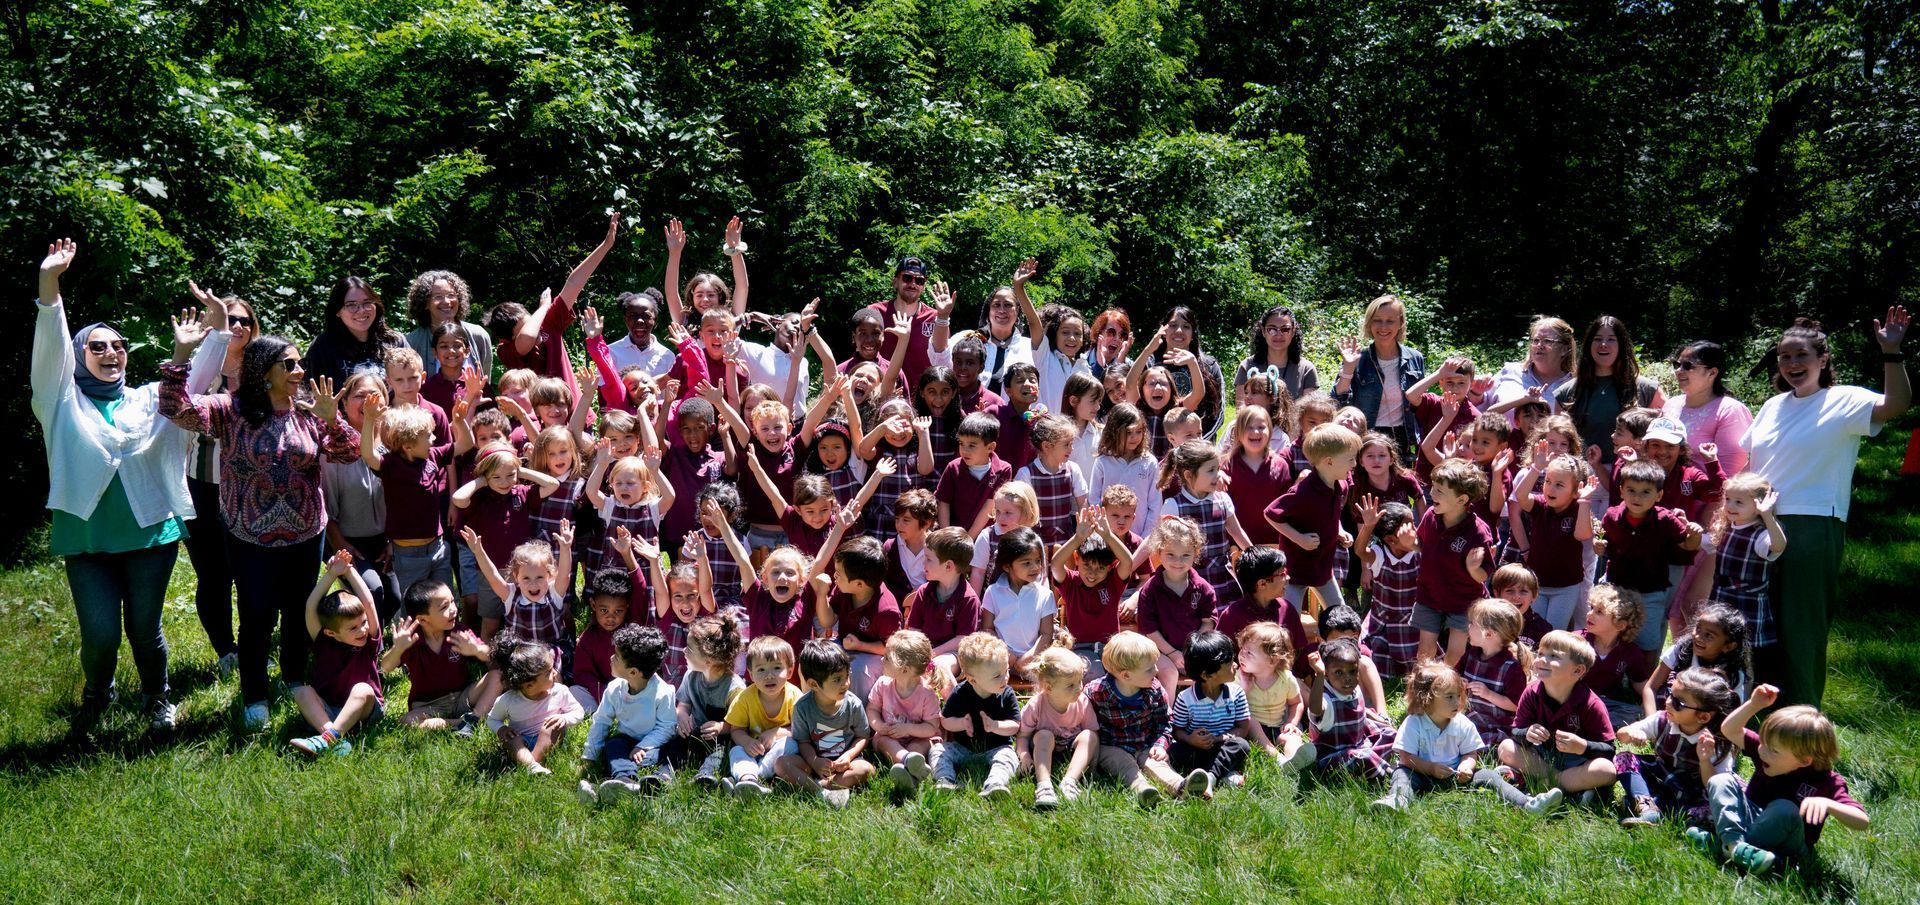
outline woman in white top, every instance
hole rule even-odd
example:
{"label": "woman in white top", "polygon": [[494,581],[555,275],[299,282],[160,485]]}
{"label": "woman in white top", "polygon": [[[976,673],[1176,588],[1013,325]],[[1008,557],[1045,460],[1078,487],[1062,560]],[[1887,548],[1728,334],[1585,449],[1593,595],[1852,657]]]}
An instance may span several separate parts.
{"label": "woman in white top", "polygon": [[1484,413],[1505,413],[1532,398],[1539,398],[1554,406],[1556,392],[1573,379],[1573,348],[1575,337],[1574,329],[1562,318],[1542,316],[1535,319],[1529,326],[1528,356],[1525,360],[1506,363],[1494,377],[1492,387],[1487,391],[1482,407]]}
{"label": "woman in white top", "polygon": [[1781,687],[1780,703],[1820,705],[1824,691],[1828,632],[1843,553],[1853,471],[1862,437],[1877,435],[1883,425],[1908,411],[1913,395],[1900,346],[1910,322],[1908,311],[1895,305],[1874,328],[1884,369],[1885,393],[1849,386],[1835,386],[1827,338],[1817,321],[1802,318],[1784,332],[1761,367],[1774,371],[1774,385],[1782,392],[1766,401],[1743,439],[1751,470],[1770,481],[1778,497],[1776,511],[1789,543],[1778,559],[1776,577],[1771,583],[1780,643],[1764,649],[1755,666],[1758,680]]}
{"label": "woman in white top", "polygon": [[[115,697],[114,678],[123,625],[134,654],[150,727],[164,731],[174,728],[176,710],[169,700],[166,643],[160,622],[166,590],[184,533],[183,520],[195,514],[184,476],[193,436],[158,414],[159,383],[129,388],[124,381],[129,342],[113,328],[96,322],[70,334],[58,280],[77,255],[77,244],[68,238],[50,244],[39,271],[39,297],[31,370],[31,405],[41,425],[48,452],[52,553],[63,557],[77,617],[85,685],[82,706],[70,725],[76,737],[89,731]],[[220,316],[203,322],[187,311],[174,324],[176,364],[192,360],[191,381],[203,387],[217,375],[229,335],[209,325],[224,325],[224,305],[195,287],[201,302],[221,307]]]}
{"label": "woman in white top", "polygon": [[1018,309],[1012,286],[998,286],[993,289],[983,303],[978,330],[974,332],[984,345],[984,364],[979,379],[986,390],[1004,398],[1005,394],[1004,378],[1007,370],[1013,363],[1034,363],[1032,344],[1029,339],[1016,333]]}

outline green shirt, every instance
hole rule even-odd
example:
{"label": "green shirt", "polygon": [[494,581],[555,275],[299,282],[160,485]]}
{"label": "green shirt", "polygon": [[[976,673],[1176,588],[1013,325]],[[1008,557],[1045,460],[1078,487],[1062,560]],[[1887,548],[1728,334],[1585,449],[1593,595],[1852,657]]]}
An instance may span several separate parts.
{"label": "green shirt", "polygon": [[[179,541],[186,534],[180,517],[171,517],[153,526],[140,526],[134,516],[120,477],[115,474],[89,518],[83,519],[62,510],[54,510],[50,544],[52,554],[61,556],[91,553],[120,553],[138,551]],[[91,400],[110,424],[121,400]]]}

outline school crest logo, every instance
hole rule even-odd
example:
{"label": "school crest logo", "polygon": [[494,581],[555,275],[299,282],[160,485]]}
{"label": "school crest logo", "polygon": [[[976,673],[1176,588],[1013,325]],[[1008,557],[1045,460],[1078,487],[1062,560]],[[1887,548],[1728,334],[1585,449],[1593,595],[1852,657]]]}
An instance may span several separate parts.
{"label": "school crest logo", "polygon": [[1467,538],[1463,537],[1456,537],[1449,544],[1449,549],[1454,553],[1463,553],[1467,550],[1469,542]]}

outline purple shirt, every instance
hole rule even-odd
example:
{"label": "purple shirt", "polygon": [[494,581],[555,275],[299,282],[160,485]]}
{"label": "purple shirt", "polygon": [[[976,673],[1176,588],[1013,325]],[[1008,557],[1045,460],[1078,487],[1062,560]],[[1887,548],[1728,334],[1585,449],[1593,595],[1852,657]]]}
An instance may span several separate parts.
{"label": "purple shirt", "polygon": [[442,639],[440,649],[434,651],[424,636],[401,654],[401,664],[408,677],[409,686],[407,707],[411,709],[448,694],[465,689],[470,683],[469,658],[459,652],[450,639],[452,635],[469,630],[464,624],[456,623]]}
{"label": "purple shirt", "polygon": [[413,460],[397,450],[388,450],[380,459],[377,468],[387,503],[386,535],[393,540],[419,540],[439,537],[442,533],[441,506],[448,482],[448,464],[453,458],[453,443],[448,443],[431,447],[425,459]]}
{"label": "purple shirt", "polygon": [[377,633],[370,636],[367,642],[358,647],[350,646],[324,633],[314,638],[309,676],[310,683],[325,703],[343,707],[356,684],[368,684],[374,689],[377,701],[384,701],[378,662],[382,648],[381,638]]}
{"label": "purple shirt", "polygon": [[1656,506],[1636,523],[1627,515],[1625,502],[1609,507],[1601,525],[1607,542],[1608,582],[1644,593],[1655,593],[1669,589],[1668,565],[1684,543],[1688,530],[1686,517],[1677,510]]}
{"label": "purple shirt", "polygon": [[[1292,467],[1285,457],[1270,453],[1258,467],[1248,465],[1239,454],[1231,454],[1225,462],[1225,472],[1230,479],[1227,490],[1237,512],[1261,512],[1271,502],[1285,493],[1293,482]],[[1279,532],[1263,519],[1247,519],[1241,525],[1252,545],[1271,546],[1280,543]]]}
{"label": "purple shirt", "polygon": [[1216,630],[1237,641],[1239,632],[1247,626],[1259,622],[1275,622],[1285,630],[1294,652],[1293,673],[1299,677],[1311,676],[1311,668],[1305,653],[1318,649],[1318,645],[1310,645],[1298,610],[1281,597],[1262,607],[1250,598],[1236,594],[1232,600],[1215,609]]}
{"label": "purple shirt", "polygon": [[809,595],[803,587],[790,601],[783,603],[774,600],[759,582],[755,582],[742,596],[742,602],[748,614],[748,638],[775,636],[784,638],[793,648],[796,654],[813,635],[815,621],[807,602]]}
{"label": "purple shirt", "polygon": [[974,520],[989,503],[997,490],[1013,478],[1014,468],[996,454],[991,454],[985,475],[976,479],[964,460],[957,458],[947,464],[941,474],[935,490],[936,501],[948,505],[952,524],[970,531]]}
{"label": "purple shirt", "polygon": [[[1596,644],[1596,661],[1582,679],[1583,683],[1605,698],[1636,704],[1642,703],[1631,687],[1649,679],[1654,668],[1649,658],[1630,638],[1617,639],[1614,647],[1604,655],[1599,654]],[[1595,642],[1592,634],[1583,630],[1578,634],[1591,644]]]}
{"label": "purple shirt", "polygon": [[1541,587],[1558,588],[1581,584],[1585,581],[1584,553],[1586,545],[1574,536],[1579,521],[1577,501],[1563,511],[1550,508],[1542,494],[1534,493],[1532,497],[1533,508],[1523,514],[1528,536],[1527,564],[1537,574]]}
{"label": "purple shirt", "polygon": [[1610,742],[1615,738],[1608,712],[1599,697],[1584,684],[1577,683],[1565,702],[1556,702],[1551,699],[1539,681],[1529,683],[1518,699],[1512,725],[1521,729],[1540,724],[1551,732],[1565,731],[1587,740]]}
{"label": "purple shirt", "polygon": [[462,523],[473,528],[481,538],[483,548],[497,567],[504,569],[511,560],[514,548],[531,538],[531,513],[538,499],[533,485],[520,483],[504,494],[496,492],[484,483],[476,489],[462,517]]}
{"label": "purple shirt", "polygon": [[[1757,811],[1777,800],[1787,800],[1797,804],[1811,797],[1823,797],[1857,808],[1862,806],[1851,796],[1846,779],[1833,771],[1811,766],[1777,776],[1769,776],[1758,766],[1746,787],[1746,794]],[[1761,736],[1749,728],[1744,735],[1743,752],[1759,764],[1758,749],[1761,743]],[[1817,844],[1823,825],[1805,824],[1805,841],[1809,848]]]}
{"label": "purple shirt", "polygon": [[1183,649],[1190,636],[1201,628],[1203,620],[1211,617],[1218,603],[1214,588],[1195,569],[1189,571],[1188,584],[1183,591],[1175,592],[1165,582],[1164,573],[1157,573],[1140,589],[1138,601],[1138,629],[1141,634],[1150,635],[1157,632],[1176,649]]}
{"label": "purple shirt", "polygon": [[902,610],[889,590],[883,585],[877,589],[873,599],[864,606],[857,605],[852,594],[844,591],[835,591],[829,602],[837,620],[836,630],[841,641],[850,638],[868,643],[883,644],[902,627]]}
{"label": "purple shirt", "polygon": [[961,580],[952,594],[943,600],[939,598],[938,587],[934,582],[928,582],[912,593],[906,601],[907,627],[920,631],[928,636],[932,646],[936,648],[955,638],[971,634],[979,630],[980,600],[968,582]]}

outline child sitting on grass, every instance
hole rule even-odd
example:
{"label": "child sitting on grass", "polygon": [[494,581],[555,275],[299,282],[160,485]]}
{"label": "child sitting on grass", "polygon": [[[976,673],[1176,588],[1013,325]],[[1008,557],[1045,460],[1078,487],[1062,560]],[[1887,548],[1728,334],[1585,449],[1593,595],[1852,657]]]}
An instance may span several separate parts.
{"label": "child sitting on grass", "polygon": [[927,634],[905,628],[888,639],[882,674],[867,699],[868,716],[873,732],[873,746],[890,766],[889,776],[896,801],[911,796],[931,773],[941,745],[940,693],[953,684],[948,673],[934,664],[934,649]]}
{"label": "child sitting on grass", "polygon": [[1570,632],[1554,631],[1544,637],[1531,667],[1535,679],[1522,693],[1513,719],[1514,737],[1501,741],[1498,751],[1501,764],[1522,781],[1551,782],[1552,786],[1542,794],[1530,796],[1504,774],[1494,769],[1482,769],[1474,776],[1474,784],[1494,789],[1503,800],[1540,817],[1557,808],[1566,792],[1575,794],[1606,787],[1615,781],[1613,730],[1604,703],[1581,681],[1596,660],[1592,646]]}
{"label": "child sitting on grass", "polygon": [[1480,733],[1463,711],[1467,695],[1467,684],[1461,675],[1438,661],[1428,661],[1420,665],[1408,680],[1406,693],[1407,715],[1395,737],[1394,748],[1399,762],[1392,772],[1389,794],[1371,803],[1377,808],[1405,810],[1417,794],[1464,785],[1473,778],[1479,755],[1485,746]]}
{"label": "child sitting on grass", "polygon": [[1625,800],[1628,816],[1621,821],[1623,827],[1654,827],[1667,815],[1681,816],[1693,826],[1710,821],[1704,787],[1715,775],[1734,772],[1739,749],[1720,740],[1714,725],[1734,710],[1739,700],[1723,676],[1711,669],[1694,668],[1678,673],[1661,712],[1616,731],[1619,744],[1652,750],[1646,755],[1622,751],[1614,758],[1620,784],[1627,793]]}
{"label": "child sitting on grass", "polygon": [[1811,854],[1825,823],[1830,819],[1851,830],[1866,831],[1870,820],[1862,805],[1851,797],[1846,779],[1832,769],[1840,751],[1832,722],[1816,708],[1802,705],[1782,708],[1766,718],[1758,734],[1746,728],[1754,716],[1777,701],[1779,690],[1773,685],[1761,685],[1721,726],[1721,734],[1757,763],[1752,780],[1744,782],[1733,772],[1716,775],[1706,782],[1713,829],[1690,828],[1686,835],[1690,844],[1704,853],[1728,859],[1754,873],[1766,873],[1781,855],[1794,860]]}
{"label": "child sitting on grass", "polygon": [[[293,740],[292,747],[313,758],[331,750],[337,757],[350,753],[353,747],[342,736],[365,718],[378,716],[383,703],[380,675],[381,631],[378,613],[369,591],[354,566],[351,552],[343,547],[330,558],[325,571],[307,599],[304,610],[306,629],[314,643],[308,684],[295,687],[293,695],[303,715],[319,734]],[[344,578],[352,592],[337,595],[329,593],[335,582]]]}
{"label": "child sitting on grass", "polygon": [[1239,681],[1247,697],[1253,722],[1252,744],[1279,762],[1283,773],[1293,773],[1313,763],[1316,749],[1302,737],[1300,722],[1306,706],[1298,681],[1292,673],[1294,649],[1287,631],[1275,622],[1255,622],[1241,629],[1237,634]]}
{"label": "child sitting on grass", "polygon": [[556,694],[561,672],[558,653],[552,645],[526,638],[509,629],[493,639],[493,661],[505,690],[488,711],[488,723],[513,761],[534,776],[552,773],[543,763],[548,753],[564,740],[566,730],[586,717],[576,697],[564,690]]}
{"label": "child sitting on grass", "polygon": [[979,797],[990,800],[1003,800],[1011,796],[1009,785],[1020,762],[1012,742],[1020,727],[1017,699],[1009,684],[1010,654],[1007,644],[996,636],[982,630],[963,638],[956,652],[961,681],[948,696],[941,710],[941,724],[948,737],[934,768],[937,789],[958,790],[958,768],[983,761],[991,765]]}
{"label": "child sitting on grass", "polygon": [[655,627],[628,624],[613,632],[612,680],[604,689],[581,754],[583,772],[594,767],[604,768],[610,777],[596,786],[584,777],[579,782],[578,793],[584,804],[605,803],[664,787],[672,776],[672,768],[663,757],[663,750],[673,736],[676,725],[675,688],[659,675],[666,648],[665,639]]}
{"label": "child sitting on grass", "polygon": [[755,637],[749,645],[746,658],[751,683],[733,695],[725,717],[733,744],[729,756],[729,767],[735,795],[744,798],[762,798],[771,791],[765,783],[774,775],[778,759],[785,753],[785,742],[790,737],[792,709],[801,692],[789,683],[794,663],[794,648],[777,633]]}
{"label": "child sitting on grass", "polygon": [[[1170,713],[1166,692],[1154,676],[1161,655],[1155,642],[1140,633],[1124,631],[1114,634],[1101,653],[1106,675],[1089,686],[1086,693],[1099,724],[1098,770],[1125,785],[1142,808],[1154,807],[1164,796],[1183,790],[1181,777],[1170,767],[1168,754]],[[1205,780],[1200,780],[1194,792],[1204,788]]]}
{"label": "child sitting on grass", "polygon": [[1232,639],[1217,631],[1205,630],[1193,633],[1186,643],[1185,663],[1194,683],[1178,692],[1169,715],[1173,741],[1168,755],[1174,773],[1185,772],[1188,789],[1197,788],[1199,797],[1211,800],[1215,786],[1223,782],[1234,789],[1244,785],[1244,773],[1252,732],[1252,718],[1245,693],[1236,681],[1237,647]]}
{"label": "child sitting on grass", "polygon": [[725,716],[731,699],[747,685],[732,669],[742,646],[738,620],[730,613],[698,618],[689,629],[687,649],[688,671],[678,686],[676,696],[676,736],[667,753],[669,763],[678,766],[698,761],[699,765],[694,780],[696,786],[716,787],[727,750],[727,731]]}
{"label": "child sitting on grass", "polygon": [[458,603],[447,583],[425,578],[408,588],[404,598],[406,614],[394,624],[392,646],[381,656],[381,671],[404,670],[409,678],[408,711],[402,722],[423,729],[442,729],[453,719],[467,736],[476,723],[475,712],[489,707],[499,688],[487,681],[472,679],[472,663],[486,664],[492,655],[488,645],[458,619]]}
{"label": "child sitting on grass", "polygon": [[[1089,702],[1083,694],[1087,663],[1072,650],[1054,646],[1041,653],[1033,667],[1037,688],[1020,717],[1020,733],[1016,742],[1021,772],[1031,772],[1035,779],[1035,809],[1050,810],[1062,800],[1076,801],[1081,793],[1081,781],[1092,764],[1098,747],[1098,725]],[[1057,792],[1052,776],[1065,767]]]}
{"label": "child sitting on grass", "polygon": [[863,703],[851,693],[851,662],[844,648],[832,641],[815,638],[804,645],[799,658],[800,672],[811,688],[794,703],[791,716],[792,732],[775,767],[779,778],[819,797],[834,808],[844,808],[850,800],[851,790],[865,783],[874,775],[874,764],[863,757],[872,733]]}

